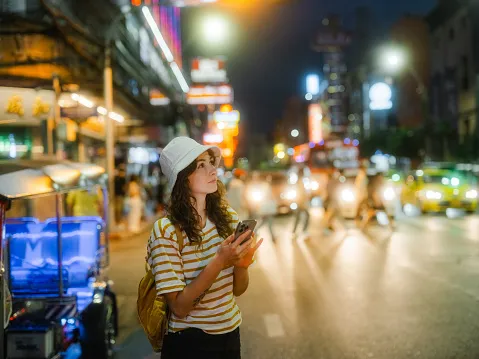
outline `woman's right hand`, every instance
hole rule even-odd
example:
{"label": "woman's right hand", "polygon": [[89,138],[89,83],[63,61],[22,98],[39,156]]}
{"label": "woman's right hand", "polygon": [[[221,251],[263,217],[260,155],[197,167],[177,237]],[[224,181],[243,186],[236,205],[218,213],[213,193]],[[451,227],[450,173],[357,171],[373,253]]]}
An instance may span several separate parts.
{"label": "woman's right hand", "polygon": [[[251,230],[250,230],[240,235],[235,241],[235,234],[230,235],[227,239],[222,242],[216,254],[217,258],[221,261],[224,269],[228,268],[232,266],[247,254],[250,248],[254,241]],[[241,244],[248,236],[252,236],[245,243]]]}

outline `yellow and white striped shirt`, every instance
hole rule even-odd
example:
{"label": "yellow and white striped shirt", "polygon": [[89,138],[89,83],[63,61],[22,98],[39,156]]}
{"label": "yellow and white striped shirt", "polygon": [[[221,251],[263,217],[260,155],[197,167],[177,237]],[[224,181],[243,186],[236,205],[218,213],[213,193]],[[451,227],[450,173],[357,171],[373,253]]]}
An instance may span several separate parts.
{"label": "yellow and white striped shirt", "polygon": [[[200,247],[194,243],[190,243],[183,231],[184,247],[180,254],[179,245],[174,226],[168,218],[162,218],[155,223],[148,244],[148,262],[155,277],[156,287],[158,295],[180,291],[197,277],[215,255],[224,238],[219,237],[215,224],[208,219],[202,235],[202,243]],[[172,313],[169,323],[169,332],[175,332],[189,328],[198,328],[209,334],[223,334],[235,330],[242,322],[241,314],[233,294],[233,266],[221,272],[214,283],[195,307],[185,318],[180,319]],[[237,213],[230,207],[228,210],[232,217],[231,226],[234,232],[239,221]]]}

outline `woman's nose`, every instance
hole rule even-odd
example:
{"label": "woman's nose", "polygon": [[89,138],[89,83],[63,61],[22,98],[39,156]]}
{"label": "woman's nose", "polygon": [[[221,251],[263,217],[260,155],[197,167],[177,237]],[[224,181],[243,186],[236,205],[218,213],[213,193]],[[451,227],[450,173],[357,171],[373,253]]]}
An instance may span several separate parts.
{"label": "woman's nose", "polygon": [[211,167],[209,172],[211,176],[212,175],[217,173],[217,170],[215,166],[214,165],[210,165],[210,167]]}

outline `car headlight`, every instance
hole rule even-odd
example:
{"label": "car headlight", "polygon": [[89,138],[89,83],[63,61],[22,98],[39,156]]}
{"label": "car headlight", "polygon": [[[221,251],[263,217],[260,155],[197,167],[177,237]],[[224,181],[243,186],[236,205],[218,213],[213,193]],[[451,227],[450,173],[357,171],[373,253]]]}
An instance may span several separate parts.
{"label": "car headlight", "polygon": [[341,199],[345,202],[354,202],[356,198],[355,199],[355,195],[353,191],[349,189],[343,189],[341,193]]}
{"label": "car headlight", "polygon": [[430,200],[440,200],[442,197],[443,196],[442,193],[436,191],[428,190],[425,195],[426,195],[426,198]]}
{"label": "car headlight", "polygon": [[468,192],[467,190],[465,197],[468,199],[477,199],[478,197],[478,191],[476,190],[469,190]]}
{"label": "car headlight", "polygon": [[251,201],[255,202],[259,202],[263,200],[264,198],[264,193],[261,191],[257,189],[250,191],[248,197]]}
{"label": "car headlight", "polygon": [[316,181],[312,181],[311,185],[311,189],[314,191],[318,190],[319,188],[319,183]]}
{"label": "car headlight", "polygon": [[396,195],[396,194],[393,188],[386,188],[383,193],[384,198],[386,201],[390,201],[395,199]]}

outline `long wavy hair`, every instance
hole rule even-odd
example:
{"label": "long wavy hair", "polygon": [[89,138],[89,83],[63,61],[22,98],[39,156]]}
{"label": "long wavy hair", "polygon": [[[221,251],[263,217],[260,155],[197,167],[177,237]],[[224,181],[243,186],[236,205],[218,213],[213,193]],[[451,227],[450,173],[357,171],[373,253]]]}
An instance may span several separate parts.
{"label": "long wavy hair", "polygon": [[[167,208],[168,216],[171,222],[175,225],[179,225],[185,232],[190,242],[201,245],[202,239],[202,234],[201,219],[199,214],[194,205],[195,200],[190,189],[188,177],[197,169],[197,160],[196,160],[178,174],[176,182],[173,188]],[[230,224],[232,220],[232,216],[228,211],[228,204],[225,198],[226,189],[222,182],[218,180],[218,187],[217,191],[206,196],[206,213],[208,217],[216,226],[218,233],[222,238],[226,238],[233,233]],[[215,159],[215,155],[212,150],[207,150],[210,157]]]}

